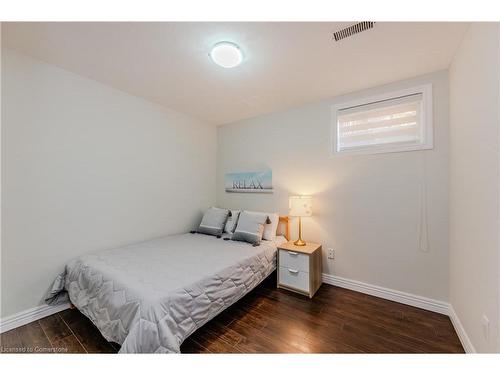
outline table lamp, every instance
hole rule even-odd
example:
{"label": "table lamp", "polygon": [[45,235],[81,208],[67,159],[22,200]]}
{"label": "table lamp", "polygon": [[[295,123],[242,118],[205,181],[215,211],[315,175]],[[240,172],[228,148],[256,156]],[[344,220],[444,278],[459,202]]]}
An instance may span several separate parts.
{"label": "table lamp", "polygon": [[312,215],[312,196],[289,196],[289,216],[294,217],[299,217],[299,237],[294,243],[294,245],[299,246],[305,246],[306,242],[302,240],[301,235],[301,217],[307,217]]}

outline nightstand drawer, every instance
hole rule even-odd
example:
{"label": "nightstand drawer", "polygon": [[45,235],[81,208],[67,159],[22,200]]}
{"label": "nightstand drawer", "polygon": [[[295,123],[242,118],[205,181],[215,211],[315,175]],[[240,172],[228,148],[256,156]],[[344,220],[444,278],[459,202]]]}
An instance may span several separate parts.
{"label": "nightstand drawer", "polygon": [[287,267],[280,267],[279,272],[279,280],[280,284],[300,290],[307,292],[309,292],[309,273],[305,272],[295,269]]}
{"label": "nightstand drawer", "polygon": [[309,255],[287,250],[280,249],[279,254],[279,263],[280,267],[285,267],[305,272],[309,272]]}

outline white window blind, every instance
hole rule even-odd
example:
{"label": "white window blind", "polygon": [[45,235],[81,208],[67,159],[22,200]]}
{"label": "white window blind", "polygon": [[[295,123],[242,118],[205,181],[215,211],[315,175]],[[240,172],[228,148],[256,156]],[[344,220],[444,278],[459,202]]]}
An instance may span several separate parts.
{"label": "white window blind", "polygon": [[429,134],[429,128],[426,123],[428,116],[424,113],[426,108],[424,91],[398,96],[394,96],[375,101],[354,103],[336,108],[335,146],[334,151],[338,153],[362,151],[382,152],[401,151],[432,148],[432,134]]}

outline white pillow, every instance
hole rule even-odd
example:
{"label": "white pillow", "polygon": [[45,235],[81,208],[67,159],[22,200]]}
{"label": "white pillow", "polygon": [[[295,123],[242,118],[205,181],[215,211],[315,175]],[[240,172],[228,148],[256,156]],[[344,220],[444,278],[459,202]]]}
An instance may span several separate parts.
{"label": "white pillow", "polygon": [[231,216],[228,217],[224,228],[224,233],[227,233],[232,234],[236,228],[239,216],[241,212],[240,210],[228,210],[231,212]]}
{"label": "white pillow", "polygon": [[262,238],[265,240],[274,241],[276,237],[276,233],[279,222],[279,214],[277,213],[272,213],[256,212],[246,211],[249,212],[259,214],[264,214],[268,216],[271,222],[270,224],[265,223],[264,228],[264,230]]}

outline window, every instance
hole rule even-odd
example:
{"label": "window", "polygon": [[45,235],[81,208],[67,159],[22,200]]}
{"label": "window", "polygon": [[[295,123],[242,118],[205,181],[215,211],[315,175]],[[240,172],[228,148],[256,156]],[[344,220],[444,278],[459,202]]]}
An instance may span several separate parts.
{"label": "window", "polygon": [[432,85],[427,85],[378,96],[354,101],[333,106],[333,112],[332,141],[334,154],[354,153],[377,153],[433,149],[432,106]]}

